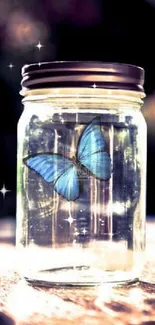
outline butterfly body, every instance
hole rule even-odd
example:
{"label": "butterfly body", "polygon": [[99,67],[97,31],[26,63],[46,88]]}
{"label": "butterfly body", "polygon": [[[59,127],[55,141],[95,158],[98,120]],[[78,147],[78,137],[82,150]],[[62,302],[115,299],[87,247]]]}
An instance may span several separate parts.
{"label": "butterfly body", "polygon": [[74,165],[78,168],[79,164],[81,165],[76,156],[73,156],[71,159]]}
{"label": "butterfly body", "polygon": [[100,118],[94,118],[91,123],[87,125],[80,137],[78,142],[76,155],[71,158],[58,154],[53,153],[49,154],[37,154],[32,157],[24,158],[24,163],[30,168],[39,174],[46,182],[51,184],[56,192],[64,198],[69,201],[73,201],[77,200],[82,192],[83,184],[83,176],[93,176],[97,179],[105,181],[109,180],[111,173],[111,161],[109,155],[105,150],[105,141],[100,126]]}
{"label": "butterfly body", "polygon": [[77,156],[73,156],[71,159],[73,164],[75,165],[73,166],[76,166],[78,174],[81,179],[82,175],[88,175],[86,176],[90,175],[89,169],[88,171],[87,168],[78,160]]}

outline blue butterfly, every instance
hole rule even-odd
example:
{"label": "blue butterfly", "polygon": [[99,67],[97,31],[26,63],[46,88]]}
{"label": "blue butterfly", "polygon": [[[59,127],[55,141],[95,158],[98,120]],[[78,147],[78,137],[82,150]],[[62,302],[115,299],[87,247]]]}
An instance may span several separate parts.
{"label": "blue butterfly", "polygon": [[111,160],[108,154],[105,150],[105,142],[103,134],[100,127],[100,116],[91,121],[85,128],[80,137],[78,143],[76,156],[71,159],[60,154],[51,153],[51,154],[45,153],[37,154],[33,156],[23,159],[26,166],[30,168],[36,172],[48,183],[52,183],[54,190],[61,196],[69,201],[74,201],[78,199],[81,191],[80,186],[80,173],[86,170],[87,175],[91,175],[98,179],[106,181],[110,179],[111,173]]}

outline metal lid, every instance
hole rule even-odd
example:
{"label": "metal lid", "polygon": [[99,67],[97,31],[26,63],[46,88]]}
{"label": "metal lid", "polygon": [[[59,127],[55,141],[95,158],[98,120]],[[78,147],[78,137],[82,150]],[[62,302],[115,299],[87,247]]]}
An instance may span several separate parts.
{"label": "metal lid", "polygon": [[23,90],[30,90],[42,88],[53,88],[57,87],[61,88],[66,87],[93,87],[94,85],[98,88],[115,89],[121,89],[142,92],[144,91],[143,87],[144,83],[144,72],[143,68],[132,65],[117,63],[94,62],[76,61],[58,61],[56,62],[44,62],[39,64],[35,64],[25,65],[22,69],[22,76],[23,78],[21,83]]}

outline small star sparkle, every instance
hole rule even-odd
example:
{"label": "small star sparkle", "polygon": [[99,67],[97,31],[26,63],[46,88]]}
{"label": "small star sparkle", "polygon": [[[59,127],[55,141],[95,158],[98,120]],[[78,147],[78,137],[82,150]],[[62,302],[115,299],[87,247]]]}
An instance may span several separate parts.
{"label": "small star sparkle", "polygon": [[14,66],[11,62],[8,66],[11,70],[15,67]]}
{"label": "small star sparkle", "polygon": [[97,87],[95,83],[94,82],[93,87],[95,89]]}
{"label": "small star sparkle", "polygon": [[88,231],[84,228],[82,231],[83,234],[85,235],[87,232]]}
{"label": "small star sparkle", "polygon": [[69,222],[70,226],[74,221],[76,219],[73,219],[70,215],[67,219],[64,220],[68,222]]}
{"label": "small star sparkle", "polygon": [[39,42],[36,46],[39,50],[40,51],[43,46],[40,42],[39,40]]}
{"label": "small star sparkle", "polygon": [[6,193],[10,191],[9,189],[8,191],[3,183],[3,186],[0,191],[2,193],[3,197],[4,199],[6,194]]}

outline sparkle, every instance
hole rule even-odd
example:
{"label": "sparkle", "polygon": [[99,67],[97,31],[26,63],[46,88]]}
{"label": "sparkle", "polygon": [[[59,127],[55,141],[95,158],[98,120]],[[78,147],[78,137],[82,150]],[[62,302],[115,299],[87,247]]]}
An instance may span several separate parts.
{"label": "sparkle", "polygon": [[39,68],[41,66],[41,62],[39,62],[38,64]]}
{"label": "sparkle", "polygon": [[66,221],[71,225],[74,221],[76,219],[74,219],[70,216],[66,219],[64,220]]}
{"label": "sparkle", "polygon": [[84,228],[82,231],[83,234],[85,235],[87,232],[88,231]]}
{"label": "sparkle", "polygon": [[39,42],[36,46],[39,50],[40,52],[40,50],[43,46],[40,42],[39,40]]}
{"label": "sparkle", "polygon": [[94,82],[93,87],[95,89],[97,87],[95,83]]}
{"label": "sparkle", "polygon": [[11,70],[15,67],[14,66],[11,62],[8,66]]}
{"label": "sparkle", "polygon": [[3,186],[0,191],[2,193],[3,197],[4,199],[6,194],[6,193],[10,191],[9,189],[8,191],[3,183]]}

